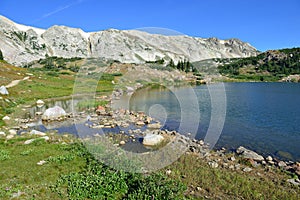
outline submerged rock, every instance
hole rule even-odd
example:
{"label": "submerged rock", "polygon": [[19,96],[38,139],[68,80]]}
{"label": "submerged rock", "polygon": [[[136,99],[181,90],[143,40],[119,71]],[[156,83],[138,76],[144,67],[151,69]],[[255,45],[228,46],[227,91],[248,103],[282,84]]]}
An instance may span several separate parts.
{"label": "submerged rock", "polygon": [[164,137],[160,135],[150,134],[146,134],[146,135],[143,139],[143,145],[148,146],[154,146],[160,143],[164,140]]}
{"label": "submerged rock", "polygon": [[58,106],[53,106],[55,107],[49,108],[44,112],[42,116],[42,120],[46,121],[49,120],[57,120],[61,118],[66,116],[66,113],[64,109]]}

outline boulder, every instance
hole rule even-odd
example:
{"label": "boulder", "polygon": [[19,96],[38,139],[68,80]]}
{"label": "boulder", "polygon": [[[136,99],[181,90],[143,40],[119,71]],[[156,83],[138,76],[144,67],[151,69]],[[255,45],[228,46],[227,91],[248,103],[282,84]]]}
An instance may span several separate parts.
{"label": "boulder", "polygon": [[9,93],[6,88],[5,86],[1,86],[0,89],[0,94],[3,95],[8,95]]}
{"label": "boulder", "polygon": [[273,158],[270,156],[269,156],[265,159],[269,162],[270,161],[273,161]]}
{"label": "boulder", "polygon": [[218,166],[219,166],[217,162],[213,161],[208,163],[211,168],[218,168]]}
{"label": "boulder", "polygon": [[138,126],[144,126],[146,124],[142,121],[137,121],[136,124]]}
{"label": "boulder", "polygon": [[8,131],[10,135],[17,135],[17,131],[13,129],[11,129]]}
{"label": "boulder", "polygon": [[156,123],[152,124],[148,124],[148,128],[151,129],[160,129],[161,128],[161,124],[159,123]]}
{"label": "boulder", "polygon": [[99,115],[105,115],[106,113],[105,107],[99,105],[96,109],[96,113]]}
{"label": "boulder", "polygon": [[150,134],[146,134],[146,135],[143,139],[143,145],[148,146],[154,146],[160,143],[164,140],[164,137],[160,135]]}
{"label": "boulder", "polygon": [[127,86],[126,89],[127,89],[127,93],[131,93],[134,92],[134,88]]}
{"label": "boulder", "polygon": [[44,160],[42,160],[38,162],[37,165],[42,165],[48,162]]}
{"label": "boulder", "polygon": [[247,167],[243,169],[244,172],[248,172],[252,171],[252,168],[248,167]]}
{"label": "boulder", "polygon": [[32,135],[42,136],[46,136],[46,133],[39,131],[35,130],[31,130],[30,133]]}
{"label": "boulder", "polygon": [[42,116],[42,120],[46,121],[49,120],[58,120],[58,119],[66,116],[66,113],[64,109],[58,106],[53,106],[55,107],[49,108],[44,112]]}
{"label": "boulder", "polygon": [[42,107],[45,103],[45,102],[39,99],[39,100],[36,101],[36,105],[39,107]]}
{"label": "boulder", "polygon": [[9,121],[10,119],[10,117],[8,116],[6,116],[1,119],[4,121]]}
{"label": "boulder", "polygon": [[36,140],[43,139],[46,141],[48,141],[50,138],[48,136],[44,136],[42,137],[41,137],[33,139],[26,140],[24,143],[26,145],[30,144]]}
{"label": "boulder", "polygon": [[280,161],[277,163],[278,167],[286,167],[287,165],[284,161]]}
{"label": "boulder", "polygon": [[252,159],[256,161],[263,161],[264,159],[264,157],[260,155],[255,152],[245,148],[246,147],[240,146],[236,151],[236,153],[240,155],[244,158],[248,159]]}
{"label": "boulder", "polygon": [[14,135],[10,134],[6,136],[6,139],[10,139],[14,138]]}
{"label": "boulder", "polygon": [[1,130],[0,134],[0,138],[2,136],[6,136],[5,132],[2,132]]}
{"label": "boulder", "polygon": [[300,185],[300,180],[298,179],[289,179],[286,181],[292,184],[297,186]]}

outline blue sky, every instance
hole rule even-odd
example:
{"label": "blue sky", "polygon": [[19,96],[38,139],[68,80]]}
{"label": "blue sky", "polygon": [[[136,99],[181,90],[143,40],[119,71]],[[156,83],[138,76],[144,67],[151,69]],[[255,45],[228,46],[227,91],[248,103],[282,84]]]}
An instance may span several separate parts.
{"label": "blue sky", "polygon": [[80,28],[86,31],[97,31],[111,28],[122,29],[133,29],[145,27],[156,27],[172,29],[187,35],[205,38],[210,37],[216,37],[221,39],[238,38],[244,41],[248,42],[259,50],[264,51],[270,49],[275,49],[293,47],[300,47],[300,0],[153,0],[149,1],[141,0],[29,0],[24,1],[18,0],[1,0],[0,5],[0,14],[22,24],[43,28],[48,28],[53,25],[63,25]]}

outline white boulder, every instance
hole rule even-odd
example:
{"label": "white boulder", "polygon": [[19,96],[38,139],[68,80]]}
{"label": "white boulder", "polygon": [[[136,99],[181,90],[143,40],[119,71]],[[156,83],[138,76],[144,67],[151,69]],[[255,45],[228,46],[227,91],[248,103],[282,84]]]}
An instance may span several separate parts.
{"label": "white boulder", "polygon": [[0,134],[0,138],[2,136],[6,136],[5,132],[2,132],[1,130]]}
{"label": "white boulder", "polygon": [[146,135],[143,139],[143,145],[148,146],[154,146],[160,143],[164,140],[164,137],[160,135],[150,134],[146,134]]}
{"label": "white boulder", "polygon": [[0,89],[0,94],[3,95],[8,95],[9,93],[6,88],[5,86],[1,86]]}
{"label": "white boulder", "polygon": [[48,141],[50,138],[47,136],[43,136],[43,137],[32,139],[27,140],[23,143],[26,145],[30,144],[36,140],[43,139],[46,141]]}
{"label": "white boulder", "polygon": [[17,131],[13,129],[12,129],[7,132],[11,135],[17,135]]}
{"label": "white boulder", "polygon": [[58,120],[58,119],[66,116],[66,113],[64,109],[58,106],[53,106],[55,107],[49,108],[44,112],[42,116],[42,120],[46,120],[44,121],[51,120]]}
{"label": "white boulder", "polygon": [[46,133],[39,131],[35,130],[31,130],[30,133],[32,135],[42,136],[46,136]]}
{"label": "white boulder", "polygon": [[39,99],[39,100],[36,101],[36,105],[39,107],[41,107],[46,103],[44,101]]}
{"label": "white boulder", "polygon": [[6,136],[6,139],[11,139],[15,136],[11,134],[10,134]]}
{"label": "white boulder", "polygon": [[7,121],[11,119],[10,118],[9,116],[6,116],[2,118],[3,121]]}

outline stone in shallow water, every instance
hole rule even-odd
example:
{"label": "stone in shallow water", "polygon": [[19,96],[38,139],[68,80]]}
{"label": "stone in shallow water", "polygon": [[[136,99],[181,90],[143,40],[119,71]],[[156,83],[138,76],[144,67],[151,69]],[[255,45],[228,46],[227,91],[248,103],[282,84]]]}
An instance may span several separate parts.
{"label": "stone in shallow water", "polygon": [[160,143],[164,140],[164,137],[160,135],[150,134],[146,134],[146,135],[143,139],[143,144],[146,146],[154,146]]}

